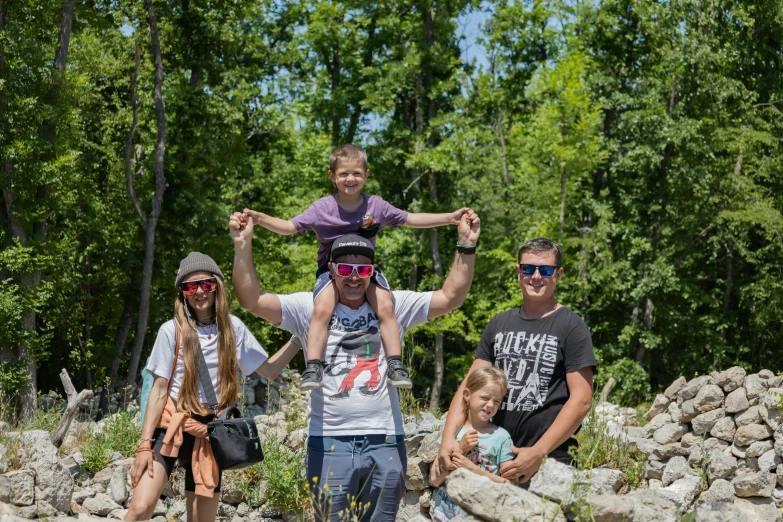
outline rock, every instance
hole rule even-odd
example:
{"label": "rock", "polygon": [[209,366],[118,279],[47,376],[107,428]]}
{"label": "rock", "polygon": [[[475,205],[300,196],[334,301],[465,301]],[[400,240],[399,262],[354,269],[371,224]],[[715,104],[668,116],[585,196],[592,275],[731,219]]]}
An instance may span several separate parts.
{"label": "rock", "polygon": [[588,497],[591,518],[586,519],[596,522],[626,522],[634,519],[634,500],[626,497],[608,494],[596,495]]}
{"label": "rock", "polygon": [[113,467],[112,475],[109,483],[108,492],[115,503],[122,505],[128,497],[128,493],[126,481],[126,477],[128,474],[128,470],[122,466]]}
{"label": "rock", "polygon": [[35,474],[35,497],[37,502],[45,502],[58,511],[66,512],[70,509],[71,497],[74,487],[74,481],[68,470],[61,464],[57,448],[51,443],[49,433],[42,430],[34,430],[20,434],[20,441],[19,452],[23,468],[31,469]]}
{"label": "rock", "polygon": [[750,399],[758,398],[767,388],[762,384],[761,380],[757,374],[751,374],[746,376],[744,383],[744,386],[746,390],[747,398]]}
{"label": "rock", "polygon": [[683,413],[682,409],[682,405],[678,404],[675,402],[671,402],[666,412],[671,416],[672,422],[683,422],[682,419]]}
{"label": "rock", "polygon": [[630,445],[645,455],[649,460],[666,460],[676,455],[685,456],[690,455],[690,449],[675,445],[661,445],[654,441],[646,439],[629,437],[628,441]]}
{"label": "rock", "polygon": [[289,433],[287,439],[290,449],[295,450],[303,445],[307,438],[307,430],[304,428],[293,431]]}
{"label": "rock", "polygon": [[659,429],[667,424],[673,423],[671,417],[668,413],[660,413],[654,417],[647,425],[642,428],[645,437],[648,438],[652,437],[653,433]]}
{"label": "rock", "polygon": [[777,467],[776,472],[776,476],[777,482],[779,486],[783,486],[783,464],[782,464]]}
{"label": "rock", "polygon": [[691,452],[688,458],[688,463],[694,466],[702,467],[705,463],[705,453],[702,446],[695,446],[691,448]]}
{"label": "rock", "polygon": [[763,420],[770,428],[775,429],[781,425],[781,421],[783,421],[783,411],[779,408],[769,408],[763,404],[759,404],[759,410],[760,414]]}
{"label": "rock", "polygon": [[745,387],[739,387],[727,395],[724,401],[726,413],[733,414],[742,412],[746,410],[751,406],[747,398]]}
{"label": "rock", "polygon": [[113,473],[113,468],[108,467],[99,471],[93,476],[92,480],[92,484],[98,484],[106,488],[109,484],[111,480]]}
{"label": "rock", "polygon": [[738,459],[737,464],[737,470],[735,474],[737,476],[757,473],[759,470],[758,463],[756,458],[747,458],[743,459]]}
{"label": "rock", "polygon": [[735,421],[738,427],[751,424],[758,424],[762,422],[760,411],[758,406],[752,406],[743,413],[735,417]]}
{"label": "rock", "polygon": [[780,512],[776,508],[773,500],[765,498],[735,498],[734,505],[742,511],[747,518],[749,522],[781,522]]}
{"label": "rock", "polygon": [[[694,434],[701,435],[710,432],[717,421],[725,417],[725,412],[723,408],[718,408],[696,416],[691,422]],[[703,390],[707,388],[706,386]]]}
{"label": "rock", "polygon": [[759,378],[767,380],[775,377],[775,373],[768,369],[764,369],[758,372],[758,374]]}
{"label": "rock", "polygon": [[601,467],[576,474],[576,486],[582,490],[587,486],[594,495],[605,494],[614,494],[619,491],[625,483],[625,475],[619,470]]}
{"label": "rock", "polygon": [[690,507],[698,495],[701,491],[701,480],[696,476],[686,476],[675,481],[671,484],[658,490],[659,494],[675,503],[680,512],[686,512]]}
{"label": "rock", "polygon": [[773,442],[770,440],[765,440],[763,441],[758,441],[751,444],[746,451],[746,457],[753,458],[757,458],[764,454],[773,449]]}
{"label": "rock", "polygon": [[79,489],[75,490],[72,496],[72,502],[76,502],[78,504],[82,504],[84,500],[93,496],[96,494],[96,491],[90,487],[86,487]]}
{"label": "rock", "polygon": [[19,470],[7,473],[3,476],[10,482],[10,487],[12,504],[19,506],[29,506],[34,504],[35,500],[35,474],[32,470],[26,469]]}
{"label": "rock", "polygon": [[687,448],[700,445],[704,442],[704,437],[696,434],[692,432],[690,432],[683,435],[680,442],[682,447]]}
{"label": "rock", "polygon": [[760,424],[750,424],[748,425],[740,426],[735,433],[734,444],[740,446],[748,446],[753,442],[767,439],[771,437],[773,432],[768,426]]}
{"label": "rock", "polygon": [[11,483],[9,479],[3,476],[0,476],[0,504],[11,504],[12,494]]}
{"label": "rock", "polygon": [[714,384],[707,384],[702,387],[694,399],[693,405],[696,410],[702,413],[714,410],[723,406],[724,394],[721,388]]}
{"label": "rock", "polygon": [[736,497],[771,497],[776,484],[776,478],[774,474],[764,471],[739,476],[733,479],[732,484],[734,488]]}
{"label": "rock", "polygon": [[397,512],[396,521],[401,522],[406,522],[412,520],[417,516],[421,516],[420,499],[422,495],[422,491],[405,491]]}
{"label": "rock", "polygon": [[186,512],[186,505],[184,500],[175,500],[169,507],[165,515],[168,520],[181,520]]}
{"label": "rock", "polygon": [[244,501],[244,494],[241,490],[237,489],[227,489],[221,488],[221,502],[232,505],[238,505]]}
{"label": "rock", "polygon": [[687,380],[682,376],[681,376],[673,382],[669,387],[667,387],[663,394],[670,400],[674,400],[679,392],[686,386]]}
{"label": "rock", "polygon": [[446,491],[450,498],[457,504],[486,520],[501,522],[511,522],[515,519],[536,522],[550,521],[555,522],[565,522],[565,518],[560,513],[560,508],[555,503],[544,500],[530,492],[510,484],[499,484],[492,481],[487,477],[479,476],[464,469],[457,469],[446,478]]}
{"label": "rock", "polygon": [[103,493],[97,493],[95,496],[85,499],[82,505],[87,512],[94,515],[103,516],[107,516],[113,511],[122,508],[109,497],[109,496]]}
{"label": "rock", "polygon": [[743,458],[743,459],[747,457],[747,452],[748,446],[744,447],[738,446],[735,444],[733,444],[730,450],[731,454],[738,458]]}
{"label": "rock", "polygon": [[702,445],[703,450],[708,453],[711,451],[723,451],[727,449],[731,444],[728,442],[714,437],[706,439]]}
{"label": "rock", "polygon": [[648,411],[644,415],[645,419],[649,421],[653,419],[657,415],[666,412],[668,407],[672,400],[662,394],[656,395],[656,397]]}
{"label": "rock", "polygon": [[426,489],[428,485],[429,469],[430,468],[429,464],[425,463],[418,457],[410,457],[408,460],[405,481],[405,486],[407,490],[414,491],[420,491]]}
{"label": "rock", "polygon": [[674,522],[678,517],[678,509],[675,503],[659,494],[660,489],[655,491],[648,489],[636,489],[627,494],[625,498],[634,502],[633,519],[634,522]]}
{"label": "rock", "polygon": [[680,404],[680,422],[689,422],[700,413],[694,406],[693,398],[685,401]]}
{"label": "rock", "polygon": [[775,454],[774,450],[770,450],[765,453],[760,457],[758,457],[758,466],[760,471],[775,471],[782,462],[781,457]]}
{"label": "rock", "polygon": [[783,439],[776,439],[774,443],[774,450],[777,455],[782,456],[783,456]]}
{"label": "rock", "polygon": [[664,425],[653,433],[653,440],[657,443],[662,445],[671,444],[679,441],[684,434],[688,432],[688,425],[684,423],[672,423]]}
{"label": "rock", "polygon": [[702,502],[733,502],[734,496],[734,489],[729,481],[722,479],[716,479],[710,486],[708,490],[702,494],[699,500]]}
{"label": "rock", "polygon": [[421,458],[422,462],[428,463],[432,463],[437,457],[440,446],[439,440],[441,436],[442,431],[436,431],[425,436],[421,442],[417,454],[419,458]]}
{"label": "rock", "polygon": [[680,455],[675,457],[671,458],[664,468],[661,479],[664,486],[668,486],[675,481],[687,476],[695,476],[696,474],[694,470],[689,465],[686,459]]}
{"label": "rock", "polygon": [[722,388],[727,393],[732,392],[743,385],[746,375],[746,371],[742,368],[738,366],[735,366],[721,372],[714,381],[714,383]]}
{"label": "rock", "polygon": [[702,387],[710,383],[712,380],[712,376],[699,376],[687,382],[687,384],[677,393],[678,400],[686,401],[695,398]]}
{"label": "rock", "polygon": [[711,484],[717,480],[724,479],[731,476],[737,470],[737,459],[730,455],[716,451],[712,451],[706,455],[708,455],[706,471],[708,482]]}
{"label": "rock", "polygon": [[744,513],[730,501],[722,501],[720,502],[706,502],[701,504],[695,511],[694,522],[749,522]]}
{"label": "rock", "polygon": [[562,503],[568,499],[572,492],[572,488],[575,478],[575,473],[572,467],[552,459],[546,459],[539,469],[530,480],[528,490],[533,493],[541,497]]}
{"label": "rock", "polygon": [[656,479],[650,479],[648,482],[648,488],[651,490],[657,490],[662,489],[663,485],[661,481]]}
{"label": "rock", "polygon": [[710,431],[710,435],[718,439],[726,441],[728,443],[732,442],[736,433],[736,428],[735,423],[732,417],[723,417],[717,421]]}
{"label": "rock", "polygon": [[249,385],[247,382],[243,387],[241,393],[242,394],[241,398],[242,402],[246,405],[250,405],[255,404],[256,399],[254,387]]}
{"label": "rock", "polygon": [[652,479],[661,480],[666,464],[665,462],[654,460],[647,460],[645,464],[645,479]]}

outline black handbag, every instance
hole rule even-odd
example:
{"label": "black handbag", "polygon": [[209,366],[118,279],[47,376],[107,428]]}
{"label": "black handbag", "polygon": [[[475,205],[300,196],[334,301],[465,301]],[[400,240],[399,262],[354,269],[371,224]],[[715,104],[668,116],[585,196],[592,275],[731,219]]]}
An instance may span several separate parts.
{"label": "black handbag", "polygon": [[[243,418],[239,409],[235,407],[229,407],[213,420],[207,424],[210,445],[219,469],[223,471],[244,468],[262,462],[264,457],[256,424],[252,418]],[[200,380],[208,400],[208,406],[213,412],[217,412],[218,402],[204,356],[199,346],[199,355],[198,368]]]}

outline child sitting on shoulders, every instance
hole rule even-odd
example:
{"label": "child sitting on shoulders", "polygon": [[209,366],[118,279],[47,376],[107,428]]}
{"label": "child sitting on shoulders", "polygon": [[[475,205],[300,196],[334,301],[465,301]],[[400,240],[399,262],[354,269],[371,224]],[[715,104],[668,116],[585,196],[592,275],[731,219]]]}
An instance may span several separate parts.
{"label": "child sitting on shoulders", "polygon": [[383,228],[403,225],[415,228],[427,228],[452,224],[458,225],[463,213],[469,212],[471,216],[475,215],[472,210],[465,208],[449,213],[436,214],[408,213],[393,206],[378,196],[367,196],[360,191],[370,175],[366,153],[356,145],[346,144],[333,149],[328,174],[336,189],[335,193],[317,201],[301,214],[290,220],[285,220],[247,209],[243,213],[253,219],[254,223],[281,235],[303,234],[309,230],[314,231],[320,243],[314,292],[314,309],[306,343],[307,367],[302,375],[300,389],[311,390],[322,386],[323,356],[328,337],[329,322],[334,312],[338,296],[333,284],[330,269],[344,277],[373,278],[365,296],[379,319],[381,341],[389,366],[387,381],[393,387],[412,388],[412,380],[401,359],[401,337],[387,280],[375,266],[343,263],[334,266],[329,263],[329,255],[333,241],[344,234],[357,234],[370,240],[374,246],[376,233]]}
{"label": "child sitting on shoulders", "polygon": [[[512,442],[510,434],[504,429],[493,424],[491,420],[496,413],[506,393],[507,381],[505,374],[495,367],[483,367],[472,372],[467,379],[464,390],[466,421],[456,437],[460,444],[461,454],[452,454],[452,461],[456,468],[465,468],[477,474],[487,476],[494,482],[508,482],[499,476],[500,463],[516,458],[511,450]],[[438,488],[433,498],[433,521],[446,522],[459,515],[469,515],[448,497],[443,483],[450,472],[440,468],[436,459],[431,468],[430,482]]]}

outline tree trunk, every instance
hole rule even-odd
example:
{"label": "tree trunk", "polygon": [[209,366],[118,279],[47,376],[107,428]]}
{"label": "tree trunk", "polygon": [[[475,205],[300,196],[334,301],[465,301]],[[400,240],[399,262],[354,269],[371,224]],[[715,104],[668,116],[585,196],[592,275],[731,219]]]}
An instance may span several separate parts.
{"label": "tree trunk", "polygon": [[109,413],[109,398],[116,388],[116,384],[119,367],[124,348],[131,324],[132,302],[130,295],[126,295],[123,311],[120,318],[115,335],[114,342],[115,354],[111,364],[107,382],[102,391],[99,403],[99,410],[105,415]]}
{"label": "tree trunk", "polygon": [[90,314],[90,300],[91,296],[90,281],[90,257],[88,252],[85,259],[86,275],[86,283],[84,307],[85,312],[84,324],[83,341],[80,345],[81,349],[82,364],[84,365],[84,372],[85,384],[88,389],[93,389],[92,377],[87,356],[86,350],[89,345],[91,334],[91,330],[90,323],[91,319]]}
{"label": "tree trunk", "polygon": [[504,185],[509,185],[510,181],[508,170],[507,155],[503,126],[503,109],[498,109],[496,125],[501,151],[501,160],[503,179]]}
{"label": "tree trunk", "polygon": [[[340,120],[341,114],[336,105],[334,100],[338,98],[337,93],[339,86],[340,75],[341,69],[339,49],[335,48],[332,52],[332,64],[331,69],[332,83],[331,87],[332,97],[332,105],[331,122],[332,146],[336,147],[340,145]],[[341,20],[337,20],[336,23],[341,23]]]}
{"label": "tree trunk", "polygon": [[147,327],[150,304],[150,297],[155,245],[155,231],[161,210],[163,194],[165,190],[165,182],[164,167],[166,132],[164,106],[162,93],[163,77],[163,71],[162,58],[155,13],[152,0],[145,0],[145,5],[148,11],[153,54],[155,67],[154,100],[157,128],[157,138],[155,158],[155,171],[156,185],[150,213],[147,219],[145,230],[145,246],[140,293],[139,313],[135,337],[126,380],[130,383],[135,381],[138,371],[138,367]]}

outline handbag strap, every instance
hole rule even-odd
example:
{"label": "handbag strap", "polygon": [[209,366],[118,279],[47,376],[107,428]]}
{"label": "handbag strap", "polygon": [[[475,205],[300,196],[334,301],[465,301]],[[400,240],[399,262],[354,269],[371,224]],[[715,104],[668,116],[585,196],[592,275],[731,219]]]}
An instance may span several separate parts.
{"label": "handbag strap", "polygon": [[198,371],[200,380],[208,401],[208,406],[214,413],[217,418],[217,409],[219,404],[214,387],[212,384],[211,378],[203,352],[201,348],[200,338],[199,340],[198,361]]}
{"label": "handbag strap", "polygon": [[169,377],[167,390],[170,390],[172,383],[174,374],[177,366],[179,350],[180,350],[181,333],[181,329],[179,323],[175,319],[176,335],[174,360],[173,362],[171,372]]}

